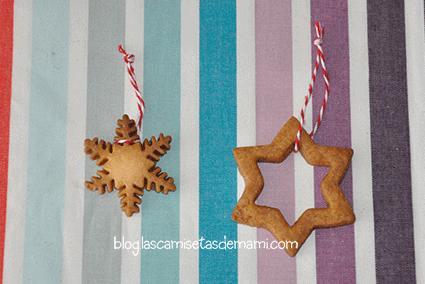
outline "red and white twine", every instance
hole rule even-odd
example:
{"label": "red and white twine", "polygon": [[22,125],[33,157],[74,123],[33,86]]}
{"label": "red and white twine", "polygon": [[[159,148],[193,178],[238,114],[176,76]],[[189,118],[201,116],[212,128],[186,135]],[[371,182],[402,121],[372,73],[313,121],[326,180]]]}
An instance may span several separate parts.
{"label": "red and white twine", "polygon": [[144,101],[137,82],[135,76],[134,68],[133,65],[135,56],[132,54],[128,54],[124,48],[120,44],[118,48],[118,49],[121,54],[123,54],[123,59],[126,64],[127,70],[129,76],[129,80],[135,92],[135,95],[137,99],[137,105],[139,113],[139,114],[137,122],[137,126],[139,130],[140,131],[142,124],[143,117],[145,105]]}
{"label": "red and white twine", "polygon": [[[123,59],[126,65],[127,72],[129,77],[129,80],[135,92],[135,95],[137,99],[137,106],[139,113],[137,123],[137,127],[140,132],[141,130],[143,116],[145,107],[145,103],[144,101],[137,82],[135,76],[134,68],[133,65],[135,56],[132,54],[128,54],[121,44],[118,47],[119,52],[123,55]],[[115,141],[116,144],[133,144],[141,140],[120,139]]]}
{"label": "red and white twine", "polygon": [[315,25],[316,35],[316,39],[312,42],[317,48],[316,57],[310,83],[308,87],[308,95],[305,96],[304,103],[301,109],[300,114],[300,123],[298,131],[295,140],[294,152],[299,151],[300,145],[301,135],[305,121],[305,112],[311,98],[313,94],[313,90],[316,79],[317,71],[321,65],[324,82],[325,95],[316,121],[309,135],[313,139],[316,132],[319,127],[320,127],[327,104],[330,90],[329,76],[326,67],[325,63],[325,59],[322,46],[323,40],[324,30],[320,23],[321,22],[316,22]]}

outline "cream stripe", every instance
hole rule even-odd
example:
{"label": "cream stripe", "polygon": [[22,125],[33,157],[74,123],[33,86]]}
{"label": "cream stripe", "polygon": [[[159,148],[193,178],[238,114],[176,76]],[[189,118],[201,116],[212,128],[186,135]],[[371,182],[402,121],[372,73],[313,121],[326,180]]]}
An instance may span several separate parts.
{"label": "cream stripe", "polygon": [[[144,1],[134,0],[128,0],[125,2],[126,8],[126,27],[124,48],[130,53],[135,55],[135,60],[134,64],[136,79],[143,95],[143,59],[144,19]],[[140,252],[134,256],[135,251],[129,250],[123,250],[121,253],[121,283],[140,283],[140,277],[141,257]],[[127,241],[140,241],[141,231],[141,224],[143,208],[142,202],[140,213],[133,215],[130,219],[122,213],[122,237]],[[124,110],[132,119],[137,120],[138,116],[137,100],[134,94],[134,90],[130,83],[127,71],[124,62],[120,61],[125,76],[124,98]],[[122,60],[121,55],[117,52],[117,59]],[[140,136],[143,140],[143,133],[139,133]],[[146,111],[149,112],[149,106]]]}
{"label": "cream stripe", "polygon": [[8,187],[7,214],[5,240],[3,283],[22,283],[23,266],[25,215],[25,210],[22,209],[26,202],[26,192],[27,180],[26,176],[28,145],[28,128],[29,98],[31,82],[32,18],[32,3],[25,0],[14,0],[14,42],[12,84],[11,119],[8,179]]}
{"label": "cream stripe", "polygon": [[[311,72],[311,32],[312,25],[310,17],[310,1],[306,0],[292,0],[292,7],[293,61],[293,95],[294,113],[297,118],[303,103],[304,96],[307,95],[307,89]],[[295,181],[295,199],[296,219],[307,209],[315,206],[314,197],[314,168],[307,164],[300,154],[294,154]],[[297,283],[316,283],[316,259],[315,232],[307,240],[298,254],[296,259]],[[311,105],[306,112],[306,120],[305,129],[311,129],[312,121]]]}
{"label": "cream stripe", "polygon": [[350,92],[352,145],[355,154],[352,161],[353,183],[353,199],[354,211],[356,215],[355,230],[356,275],[356,279],[364,283],[376,283],[374,224],[374,219],[372,185],[371,152],[369,104],[369,79],[367,17],[367,0],[348,1],[349,34],[350,78]]}
{"label": "cream stripe", "polygon": [[84,199],[85,157],[83,151],[83,142],[85,138],[86,130],[87,66],[88,17],[88,5],[87,1],[82,0],[70,1],[69,70],[69,82],[68,86],[69,90],[67,116],[68,125],[67,130],[66,167],[64,209],[63,266],[62,276],[64,283],[80,283],[82,279],[82,247],[83,239]]}
{"label": "cream stripe", "polygon": [[[180,163],[180,196],[180,240],[197,240],[199,237],[199,133],[199,0],[188,0],[181,2],[181,104]],[[180,249],[180,283],[199,283],[199,255],[197,250],[188,250]]]}
{"label": "cream stripe", "polygon": [[[248,146],[255,145],[256,141],[256,121],[255,72],[255,0],[236,0],[237,14],[237,91],[237,146]],[[257,255],[256,250],[238,249],[238,283],[257,283]],[[244,225],[238,225],[238,241],[253,241],[257,239],[257,229]],[[244,181],[238,172],[238,199],[244,191]]]}
{"label": "cream stripe", "polygon": [[425,153],[422,146],[425,139],[425,123],[424,119],[425,115],[425,100],[424,96],[425,92],[425,68],[425,51],[424,20],[424,0],[410,0],[405,2],[406,53],[409,115],[411,162],[412,188],[412,194],[414,221],[415,253],[416,269],[416,279],[417,283],[425,283],[425,250],[422,248],[425,241],[425,209],[424,205],[425,195],[425,177],[423,173],[425,166]]}

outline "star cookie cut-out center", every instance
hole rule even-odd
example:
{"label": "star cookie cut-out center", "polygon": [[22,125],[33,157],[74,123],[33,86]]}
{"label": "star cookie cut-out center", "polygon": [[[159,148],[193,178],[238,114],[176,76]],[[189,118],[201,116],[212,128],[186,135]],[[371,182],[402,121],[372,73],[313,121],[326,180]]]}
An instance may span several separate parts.
{"label": "star cookie cut-out center", "polygon": [[349,148],[332,147],[315,144],[305,130],[302,131],[300,143],[301,147],[299,151],[308,164],[315,166],[322,166],[330,168],[328,172],[321,182],[321,193],[327,205],[327,208],[311,208],[306,210],[291,227],[288,223],[282,213],[276,208],[261,206],[255,203],[264,188],[264,179],[258,166],[258,162],[275,163],[281,163],[290,155],[294,148],[295,137],[300,123],[295,117],[291,117],[283,126],[270,145],[235,148],[233,152],[240,172],[245,182],[245,189],[234,210],[232,216],[233,220],[239,223],[265,229],[271,232],[278,241],[296,241],[299,246],[286,246],[286,252],[291,256],[295,256],[302,245],[314,229],[335,227],[354,223],[355,217],[352,209],[339,186],[349,166],[354,151]]}
{"label": "star cookie cut-out center", "polygon": [[150,140],[146,139],[140,143],[135,122],[125,115],[117,122],[116,134],[115,141],[126,141],[131,143],[116,143],[112,144],[96,138],[84,140],[85,152],[92,160],[96,160],[97,165],[103,167],[102,170],[97,171],[97,176],[93,176],[91,181],[86,181],[85,186],[92,191],[97,191],[100,195],[117,189],[123,212],[130,217],[135,213],[140,211],[139,207],[142,201],[140,196],[144,195],[144,190],[153,190],[166,194],[170,191],[175,191],[176,187],[174,183],[174,179],[168,176],[167,172],[163,172],[156,165],[160,158],[170,150],[171,136],[165,136],[161,133],[158,138],[152,136]]}

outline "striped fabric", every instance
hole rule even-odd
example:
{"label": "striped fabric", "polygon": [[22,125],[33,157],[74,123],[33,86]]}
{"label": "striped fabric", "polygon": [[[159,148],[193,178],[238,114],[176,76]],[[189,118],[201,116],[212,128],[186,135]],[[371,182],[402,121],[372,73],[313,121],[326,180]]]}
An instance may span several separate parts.
{"label": "striped fabric", "polygon": [[[0,178],[3,184],[0,194],[0,279],[5,283],[413,283],[425,283],[425,174],[425,153],[421,146],[425,138],[425,19],[424,1],[334,0],[128,0],[124,1],[78,0],[55,1],[0,0]],[[355,155],[341,187],[353,207],[357,220],[352,226],[318,230],[310,236],[295,259],[278,250],[257,249],[207,250],[148,250],[114,249],[114,243],[125,241],[132,244],[155,240],[211,240],[270,241],[274,238],[266,231],[236,224],[230,218],[232,209],[244,188],[231,152],[233,147],[269,143],[288,117],[299,112],[308,84],[314,52],[312,45],[315,20],[320,20],[325,29],[324,48],[331,81],[331,95],[322,126],[315,137],[319,144],[354,148]],[[121,43],[136,56],[135,71],[146,99],[146,110],[142,133],[146,137],[163,132],[173,136],[172,149],[161,163],[175,179],[178,190],[166,197],[151,192],[144,195],[141,213],[128,218],[122,214],[115,194],[97,195],[84,189],[83,181],[95,173],[96,166],[85,158],[82,145],[85,138],[96,136],[112,140],[116,120],[124,113],[137,117],[137,107],[117,45]],[[266,187],[258,202],[279,208],[291,223],[307,208],[324,206],[319,186],[326,169],[307,166],[299,154],[295,154],[279,165],[261,164]],[[317,96],[307,111],[308,129],[320,107],[321,97]],[[321,95],[324,89],[319,82],[316,91]]]}

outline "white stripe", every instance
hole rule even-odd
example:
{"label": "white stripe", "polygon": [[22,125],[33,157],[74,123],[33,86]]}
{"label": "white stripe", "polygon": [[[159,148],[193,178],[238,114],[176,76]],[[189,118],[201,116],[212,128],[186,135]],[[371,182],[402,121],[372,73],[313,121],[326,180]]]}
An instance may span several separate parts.
{"label": "white stripe", "polygon": [[408,93],[409,115],[411,162],[412,194],[414,221],[415,252],[416,270],[416,279],[417,283],[425,283],[425,250],[422,248],[425,241],[425,209],[424,205],[425,195],[425,175],[422,173],[425,168],[425,153],[423,150],[423,142],[425,139],[425,96],[425,68],[425,51],[424,20],[424,0],[410,0],[405,2],[406,51]]}
{"label": "white stripe", "polygon": [[[143,69],[144,17],[144,1],[134,0],[128,0],[125,2],[126,8],[126,21],[125,40],[124,47],[129,54],[134,54],[135,56],[133,65],[135,74],[135,78],[143,94]],[[123,250],[121,253],[121,283],[130,284],[135,283],[140,283],[141,255],[139,254],[134,255],[132,250]],[[125,72],[124,79],[125,84],[123,96],[124,100],[124,111],[131,118],[137,121],[139,113],[137,106],[138,102],[134,89],[130,82],[127,70],[121,55],[117,50],[116,54],[122,65],[123,72]],[[121,231],[123,239],[133,242],[140,240],[141,233],[143,206],[142,202],[139,214],[134,214],[130,219],[123,213],[122,215]],[[140,137],[143,142],[143,133],[139,133]]]}
{"label": "white stripe", "polygon": [[[197,240],[199,237],[199,129],[199,0],[187,0],[181,2],[181,98],[180,161],[180,240]],[[197,250],[188,250],[180,249],[180,283],[199,283],[199,255]]]}
{"label": "white stripe", "polygon": [[356,279],[363,283],[376,283],[375,256],[374,219],[372,181],[372,171],[370,129],[369,94],[369,80],[367,16],[367,0],[361,0],[359,1],[349,1],[348,6],[349,30],[350,84],[351,128],[352,147],[354,150],[354,157],[352,161],[353,185],[353,209],[356,216],[356,221],[354,225],[355,233]]}
{"label": "white stripe", "polygon": [[88,1],[80,0],[70,2],[69,64],[68,98],[67,121],[66,171],[65,184],[64,211],[63,252],[63,268],[62,275],[64,283],[80,283],[82,278],[82,257],[84,206],[84,198],[85,158],[83,150],[83,143],[86,133],[87,66],[88,17]]}
{"label": "white stripe", "polygon": [[[311,55],[312,41],[311,37],[310,0],[292,0],[292,7],[293,61],[293,93],[293,108],[295,116],[298,116],[300,109],[304,102],[304,96],[308,94],[308,86],[311,75]],[[294,154],[295,181],[295,210],[297,219],[306,209],[315,207],[314,194],[314,168],[307,164],[300,154]],[[296,257],[297,273],[297,283],[316,283],[316,259],[315,232],[309,237]],[[312,113],[312,106],[307,108],[305,115],[306,116],[305,129],[311,129],[313,120]]]}
{"label": "white stripe", "polygon": [[[255,0],[236,0],[237,14],[237,76],[237,146],[251,146],[256,144],[256,114],[255,71]],[[257,283],[257,254],[256,250],[238,249],[238,283]],[[253,241],[257,239],[257,232],[256,228],[238,224],[238,241]],[[244,181],[238,172],[238,199],[244,191]]]}
{"label": "white stripe", "polygon": [[11,112],[11,118],[8,179],[7,218],[6,223],[3,276],[3,283],[22,283],[24,246],[25,210],[23,210],[26,201],[27,173],[28,131],[29,96],[31,85],[32,27],[32,3],[25,0],[14,0],[14,29],[12,87]]}

